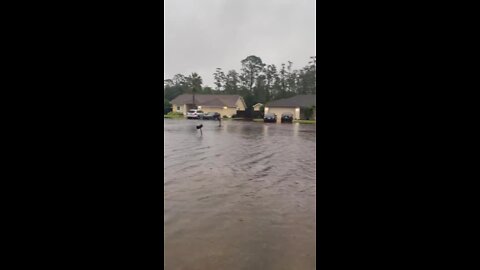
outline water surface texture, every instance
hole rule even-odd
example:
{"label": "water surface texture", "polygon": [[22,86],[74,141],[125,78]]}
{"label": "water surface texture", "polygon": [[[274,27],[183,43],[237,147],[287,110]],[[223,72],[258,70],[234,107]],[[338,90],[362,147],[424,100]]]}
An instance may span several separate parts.
{"label": "water surface texture", "polygon": [[[225,269],[315,269],[316,223],[315,209],[316,191],[316,158],[315,125],[261,123],[237,121],[222,121],[222,127],[215,121],[164,119],[164,266],[166,270]],[[203,137],[195,127],[203,123]]]}

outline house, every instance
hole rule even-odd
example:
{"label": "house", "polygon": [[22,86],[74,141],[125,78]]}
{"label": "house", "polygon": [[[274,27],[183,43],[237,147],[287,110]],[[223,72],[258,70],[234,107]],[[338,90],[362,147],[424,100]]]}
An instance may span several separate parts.
{"label": "house", "polygon": [[242,97],[238,95],[213,95],[195,94],[195,104],[193,104],[193,94],[182,94],[171,101],[172,107],[172,112],[182,112],[185,116],[188,110],[196,108],[205,112],[218,112],[222,117],[226,116],[230,118],[238,112],[236,111],[244,111],[246,107],[245,103]]}
{"label": "house", "polygon": [[262,103],[258,103],[254,105],[253,104],[254,111],[260,111],[260,108],[264,105]]}
{"label": "house", "polygon": [[269,102],[265,105],[265,113],[273,113],[277,115],[277,121],[280,121],[281,115],[288,112],[293,114],[295,120],[307,118],[305,116],[305,112],[313,107],[313,111],[312,115],[309,119],[316,119],[316,95],[298,95],[293,97],[282,99],[277,100]]}

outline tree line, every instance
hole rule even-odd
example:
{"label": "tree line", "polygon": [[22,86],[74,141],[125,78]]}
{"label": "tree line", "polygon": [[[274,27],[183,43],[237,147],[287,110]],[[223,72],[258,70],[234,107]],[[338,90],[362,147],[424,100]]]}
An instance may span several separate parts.
{"label": "tree line", "polygon": [[242,66],[240,71],[232,70],[225,72],[220,68],[217,68],[214,74],[214,88],[208,87],[202,87],[203,82],[201,77],[197,73],[193,73],[187,76],[180,74],[175,75],[172,79],[164,80],[164,105],[181,94],[187,93],[202,94],[235,94],[243,97],[248,108],[257,103],[265,103],[269,101],[294,96],[300,94],[316,94],[316,56],[312,56],[307,65],[298,70],[292,69],[292,62],[288,60],[288,64],[282,63],[279,68],[273,64],[264,64],[260,57],[251,55],[241,61]]}

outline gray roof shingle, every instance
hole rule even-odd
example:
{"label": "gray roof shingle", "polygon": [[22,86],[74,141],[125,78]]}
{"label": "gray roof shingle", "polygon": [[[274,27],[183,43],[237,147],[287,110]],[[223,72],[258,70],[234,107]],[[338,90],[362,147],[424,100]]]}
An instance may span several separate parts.
{"label": "gray roof shingle", "polygon": [[[202,106],[223,107],[225,106],[230,107],[236,107],[236,103],[240,97],[239,95],[211,95],[195,94],[195,101],[196,105]],[[171,101],[171,104],[193,104],[193,99],[192,94],[181,94]]]}
{"label": "gray roof shingle", "polygon": [[268,107],[307,107],[316,106],[316,95],[298,95],[293,97],[271,101],[264,106]]}

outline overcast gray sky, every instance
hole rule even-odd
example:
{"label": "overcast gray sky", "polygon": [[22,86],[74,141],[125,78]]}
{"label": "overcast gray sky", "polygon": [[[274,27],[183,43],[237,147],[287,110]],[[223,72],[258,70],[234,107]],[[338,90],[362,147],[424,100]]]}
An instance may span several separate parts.
{"label": "overcast gray sky", "polygon": [[250,55],[255,55],[261,58],[264,63],[278,65],[292,61],[294,70],[306,66],[310,56],[316,55],[315,45],[315,0],[164,0],[164,79],[171,78],[178,73],[186,75],[196,72],[203,78],[204,84],[213,87],[213,74],[218,66],[225,72],[231,69],[240,70],[241,65],[240,61]]}

